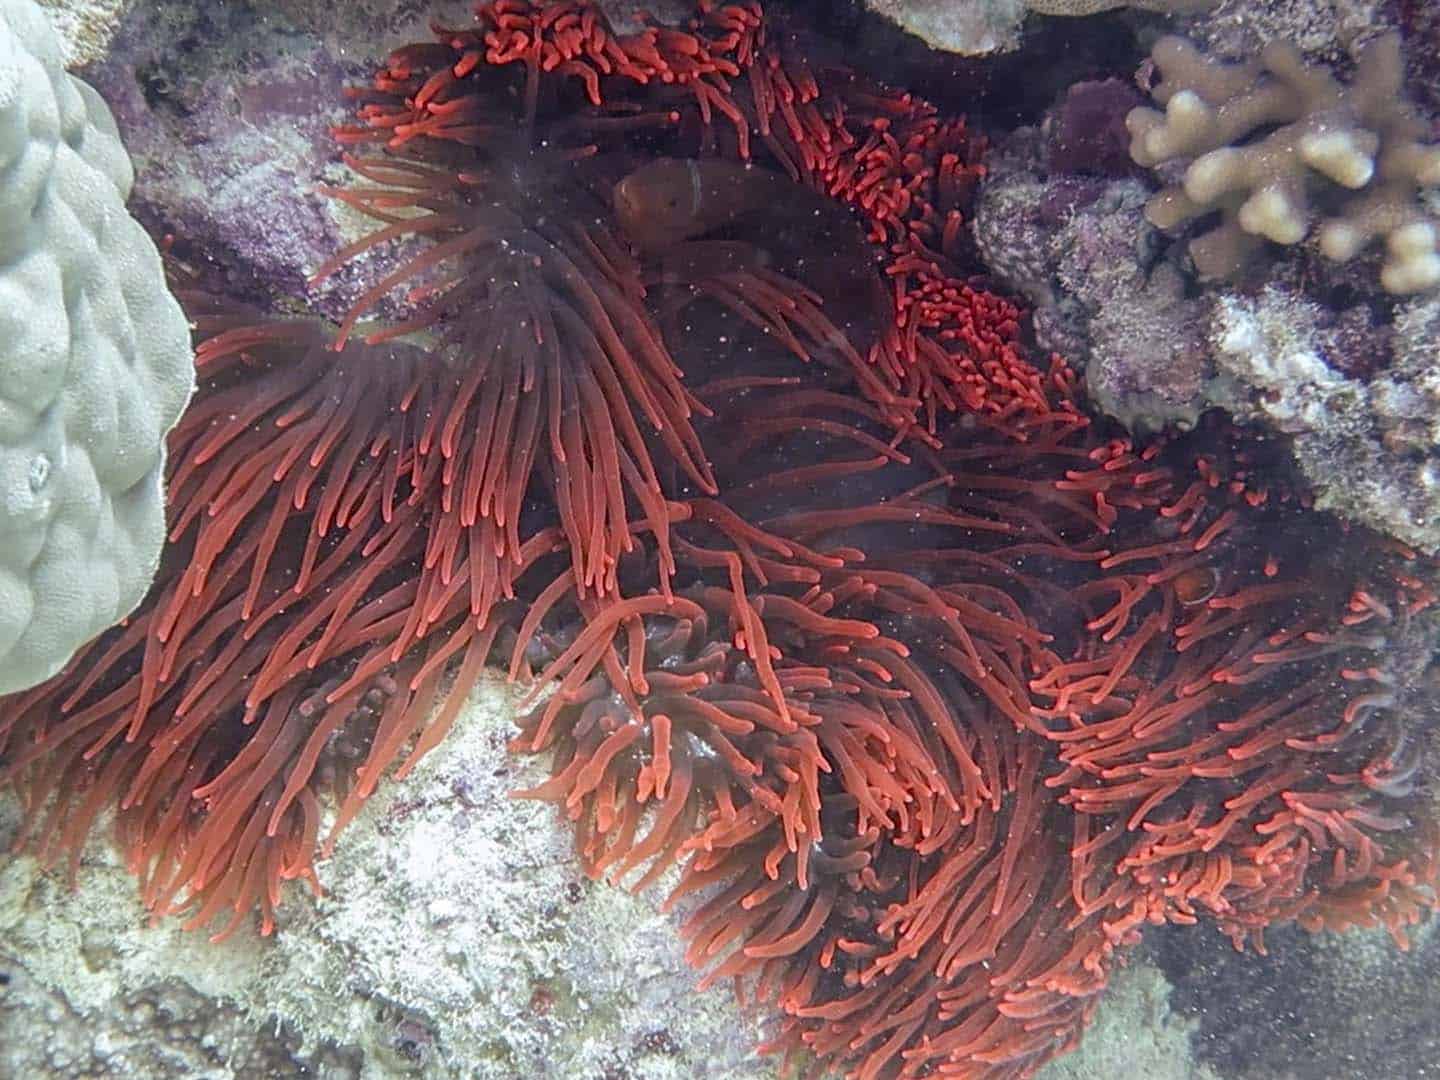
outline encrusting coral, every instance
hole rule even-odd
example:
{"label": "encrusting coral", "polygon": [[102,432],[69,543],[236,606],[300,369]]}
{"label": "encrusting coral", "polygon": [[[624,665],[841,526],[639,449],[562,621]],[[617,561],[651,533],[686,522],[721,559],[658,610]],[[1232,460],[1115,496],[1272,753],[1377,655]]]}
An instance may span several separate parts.
{"label": "encrusting coral", "polygon": [[[860,1077],[1020,1077],[1077,1043],[1116,959],[1147,924],[1211,921],[1243,945],[1287,920],[1315,929],[1384,924],[1398,938],[1434,903],[1438,848],[1423,742],[1405,720],[1431,648],[1433,593],[1411,552],[1318,515],[1266,485],[1264,453],[1221,424],[1141,447],[1084,417],[1074,376],[1059,360],[1041,373],[1019,349],[1015,308],[966,280],[959,232],[976,149],[963,127],[910,96],[807,64],[755,5],[702,4],[691,27],[617,35],[588,3],[481,3],[474,26],[394,53],[343,139],[387,148],[356,163],[371,186],[341,196],[385,223],[363,246],[418,235],[430,243],[361,301],[405,283],[415,318],[336,343],[318,323],[265,321],[194,297],[202,391],[171,440],[171,555],[144,609],[46,686],[2,703],[0,766],[26,799],[35,845],[72,858],[101,811],[118,801],[117,830],[152,909],[231,932],[257,907],[268,930],[286,880],[318,881],[314,863],[327,801],[339,801],[327,845],[396,760],[400,774],[444,737],[467,690],[492,655],[533,688],[514,749],[553,753],[551,779],[524,794],[563,805],[588,872],[639,888],[679,863],[678,895],[709,891],[685,928],[692,960],[780,1014],[771,1050]],[[851,275],[877,307],[839,311],[755,221],[748,169],[769,170],[758,191],[834,199],[876,251],[885,289],[868,291],[868,259]],[[628,202],[654,200],[666,227],[627,235]],[[532,173],[560,159],[578,166],[545,181]],[[440,344],[395,340],[419,326]]]}
{"label": "encrusting coral", "polygon": [[1386,252],[1380,272],[1380,285],[1393,294],[1417,293],[1440,285],[1440,224],[1419,198],[1420,189],[1440,186],[1440,146],[1427,140],[1429,128],[1404,95],[1400,37],[1393,32],[1372,39],[1359,53],[1353,78],[1344,85],[1321,65],[1306,62],[1295,46],[1273,41],[1256,59],[1231,65],[1205,56],[1180,37],[1164,37],[1153,46],[1152,59],[1160,77],[1150,92],[1164,112],[1141,106],[1127,116],[1135,162],[1148,167],[1185,162],[1183,177],[1154,196],[1146,208],[1147,218],[1160,229],[1176,232],[1218,210],[1220,222],[1189,240],[1188,249],[1202,278],[1235,278],[1266,241],[1293,246],[1312,236],[1324,256],[1343,263],[1382,241]]}

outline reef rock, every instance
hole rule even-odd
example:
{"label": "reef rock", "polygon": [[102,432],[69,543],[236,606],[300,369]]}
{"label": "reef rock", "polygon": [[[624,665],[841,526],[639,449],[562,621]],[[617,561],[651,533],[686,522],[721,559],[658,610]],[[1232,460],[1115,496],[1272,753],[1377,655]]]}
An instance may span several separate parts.
{"label": "reef rock", "polygon": [[[698,1076],[750,1080],[775,1077],[776,1065],[753,1054],[761,1035],[756,1021],[741,1015],[727,984],[699,994],[675,927],[687,908],[668,916],[656,912],[656,900],[586,880],[574,865],[572,832],[551,804],[511,800],[508,792],[544,778],[539,761],[517,762],[505,748],[512,731],[511,688],[498,678],[480,686],[451,735],[403,784],[382,785],[320,872],[327,894],[317,903],[301,895],[281,908],[277,935],[263,940],[250,928],[217,945],[169,920],[147,927],[132,878],[110,850],[108,829],[87,851],[75,894],[67,891],[64,871],[44,873],[29,856],[0,869],[0,1076],[176,1075],[177,1067],[208,1077],[296,1076],[306,1069],[325,1077],[464,1077],[472,1080],[620,1076],[651,1080]],[[17,823],[13,801],[0,805],[0,845],[8,847]]]}
{"label": "reef rock", "polygon": [[[282,906],[276,936],[263,940],[250,928],[216,945],[172,920],[146,926],[134,879],[117,860],[103,830],[87,851],[72,892],[61,869],[46,872],[29,856],[0,867],[0,1076],[66,1080],[99,1075],[190,1075],[225,1080],[311,1075],[331,1080],[409,1076],[448,1080],[627,1078],[631,1080],[776,1080],[780,1062],[755,1055],[764,1019],[741,1011],[727,983],[699,992],[676,931],[695,899],[668,916],[656,912],[656,896],[638,896],[578,875],[571,830],[552,804],[511,800],[507,792],[544,778],[543,762],[509,755],[513,691],[498,676],[477,689],[451,735],[401,784],[382,785],[319,871],[327,894],[316,904],[304,896]],[[1153,1080],[1217,1080],[1190,1059],[1189,1040],[1196,1024],[1170,1010],[1168,983],[1143,961],[1118,977],[1082,1049],[1045,1069],[1048,1080],[1102,1080],[1124,1060]],[[18,806],[0,797],[0,846],[8,846],[19,824]]]}
{"label": "reef rock", "polygon": [[[1142,218],[1148,190],[1134,179],[1111,176],[1045,153],[1045,131],[1031,127],[1015,132],[994,152],[973,219],[974,236],[988,267],[1031,304],[1034,333],[1040,347],[1059,352],[1085,372],[1087,387],[1099,410],[1141,432],[1190,425],[1211,408],[1289,439],[1296,469],[1321,506],[1429,552],[1440,550],[1440,361],[1440,300],[1431,294],[1406,300],[1377,297],[1373,268],[1338,266],[1308,253],[1273,272],[1268,281],[1195,288],[1177,254]],[[1047,120],[1046,132],[1063,125],[1063,102]]]}

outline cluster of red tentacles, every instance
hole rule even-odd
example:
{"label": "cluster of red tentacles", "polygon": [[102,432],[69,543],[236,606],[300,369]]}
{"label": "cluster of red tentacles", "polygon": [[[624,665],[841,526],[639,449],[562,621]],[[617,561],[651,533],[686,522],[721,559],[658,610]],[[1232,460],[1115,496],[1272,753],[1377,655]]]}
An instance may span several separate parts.
{"label": "cluster of red tentacles", "polygon": [[[1431,593],[1413,556],[1265,490],[1260,452],[1217,426],[1139,448],[1085,420],[1063,364],[1042,375],[1019,352],[1016,308],[964,281],[960,213],[979,170],[975,138],[912,97],[809,65],[752,4],[703,3],[692,27],[617,34],[589,4],[500,0],[480,5],[474,25],[394,53],[342,140],[386,146],[354,166],[374,186],[335,193],[382,224],[332,265],[392,241],[418,245],[362,298],[336,343],[317,323],[266,321],[193,298],[201,391],[170,440],[171,544],[148,602],[46,685],[0,702],[0,772],[25,798],[35,847],[74,860],[98,816],[118,803],[115,828],[151,909],[231,932],[257,908],[268,931],[286,879],[318,884],[314,861],[397,761],[399,777],[443,739],[487,661],[533,686],[515,749],[553,754],[550,780],[526,794],[563,805],[588,872],[641,889],[677,867],[692,961],[781,1016],[771,1049],[860,1077],[1021,1077],[1077,1042],[1117,957],[1147,923],[1212,921],[1241,945],[1279,921],[1330,929],[1381,924],[1398,937],[1434,903],[1440,835],[1425,800],[1429,769],[1404,713],[1429,651]],[[880,332],[865,335],[766,254],[766,239],[737,216],[724,234],[643,253],[614,224],[608,192],[637,165],[653,157],[753,161],[848,208],[878,254]],[[403,284],[411,314],[354,342],[355,321]]]}
{"label": "cluster of red tentacles", "polygon": [[[723,885],[687,922],[691,958],[717,976],[739,976],[787,1017],[774,1046],[848,1064],[857,1076],[1020,1075],[1076,1040],[1119,948],[1134,942],[1143,924],[1211,917],[1239,942],[1280,920],[1331,928],[1384,923],[1398,935],[1433,902],[1436,831],[1408,818],[1420,760],[1379,657],[1394,639],[1367,624],[1410,620],[1431,598],[1392,555],[1390,605],[1358,593],[1343,617],[1326,616],[1340,597],[1317,594],[1303,548],[1276,553],[1251,570],[1259,539],[1304,511],[1269,505],[1206,458],[1191,473],[1182,447],[1146,455],[1086,442],[1077,424],[1047,424],[1025,442],[987,422],[956,425],[940,451],[907,444],[903,460],[877,450],[878,414],[857,425],[854,403],[824,391],[773,392],[715,411],[748,438],[729,504],[741,519],[695,502],[671,523],[677,554],[700,578],[667,607],[641,596],[585,616],[562,580],[529,615],[532,630],[568,602],[576,631],[540,680],[560,689],[527,717],[521,749],[558,748],[552,780],[529,794],[562,802],[579,827],[580,852],[591,872],[618,880],[647,865],[641,888],[670,860],[685,864],[675,897]],[[865,479],[864,491],[799,499],[814,470],[782,467],[744,485],[758,461],[789,463],[824,430],[833,444],[822,457]]]}

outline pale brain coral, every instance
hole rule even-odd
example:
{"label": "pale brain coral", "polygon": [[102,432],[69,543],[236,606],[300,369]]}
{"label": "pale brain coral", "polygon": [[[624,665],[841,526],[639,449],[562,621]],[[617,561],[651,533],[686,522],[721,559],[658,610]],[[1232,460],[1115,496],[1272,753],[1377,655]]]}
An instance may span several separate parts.
{"label": "pale brain coral", "polygon": [[1220,223],[1189,240],[1189,251],[1202,278],[1235,279],[1266,241],[1292,246],[1312,237],[1322,254],[1335,261],[1348,261],[1377,243],[1385,249],[1379,284],[1393,294],[1414,294],[1440,285],[1440,222],[1424,200],[1423,189],[1440,187],[1440,146],[1427,141],[1429,126],[1404,95],[1400,39],[1393,33],[1374,38],[1359,52],[1354,77],[1345,85],[1322,65],[1308,63],[1292,45],[1275,41],[1250,62],[1230,64],[1203,55],[1187,41],[1170,35],[1155,43],[1151,58],[1161,77],[1151,93],[1164,112],[1141,106],[1127,116],[1133,160],[1144,166],[1184,165],[1182,177],[1159,192],[1147,207],[1147,218],[1163,231],[1178,232],[1218,210]]}
{"label": "pale brain coral", "polygon": [[1125,8],[1174,15],[1203,11],[1213,6],[1219,0],[864,0],[865,7],[919,38],[935,50],[969,56],[978,56],[1014,50],[1020,46],[1022,25],[1027,13],[1049,16],[1082,17]]}
{"label": "pale brain coral", "polygon": [[1080,17],[1126,8],[1173,14],[1180,14],[1200,11],[1212,6],[1218,0],[1025,0],[1025,6],[1032,12],[1049,15]]}
{"label": "pale brain coral", "polygon": [[194,382],[186,319],[167,289],[156,247],[123,207],[134,176],[111,117],[98,94],[63,71],[61,44],[32,0],[0,0],[0,695],[38,683],[60,669],[77,647],[133,610],[150,585],[164,538],[162,475],[164,438],[188,400]]}

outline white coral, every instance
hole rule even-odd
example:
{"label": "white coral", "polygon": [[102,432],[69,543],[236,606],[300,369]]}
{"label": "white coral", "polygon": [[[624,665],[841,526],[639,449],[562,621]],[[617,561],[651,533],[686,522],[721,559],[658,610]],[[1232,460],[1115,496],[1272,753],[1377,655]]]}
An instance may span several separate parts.
{"label": "white coral", "polygon": [[162,480],[165,437],[184,407],[194,384],[186,320],[167,289],[157,249],[123,206],[134,178],[110,114],[95,92],[63,71],[60,42],[32,0],[0,0],[0,694],[16,691],[53,675],[79,646],[132,611],[151,583],[164,535]]}
{"label": "white coral", "polygon": [[[1398,33],[1374,37],[1358,53],[1354,77],[1345,85],[1321,65],[1306,61],[1297,47],[1276,41],[1250,62],[1229,64],[1204,56],[1186,40],[1168,35],[1155,43],[1151,57],[1161,76],[1151,93],[1162,109],[1136,107],[1125,119],[1132,136],[1131,157],[1148,168],[1174,161],[1185,165],[1181,182],[1168,185],[1147,205],[1147,219],[1162,230],[1174,232],[1219,213],[1219,222],[1189,241],[1189,252],[1202,279],[1237,278],[1264,241],[1294,246],[1313,234],[1322,253],[1334,261],[1350,260],[1372,245],[1385,249],[1379,282],[1390,294],[1417,294],[1440,286],[1440,228],[1423,195],[1440,181],[1440,145],[1429,141],[1429,124],[1403,94],[1404,67]],[[1321,219],[1320,205],[1332,205],[1336,215]]]}

